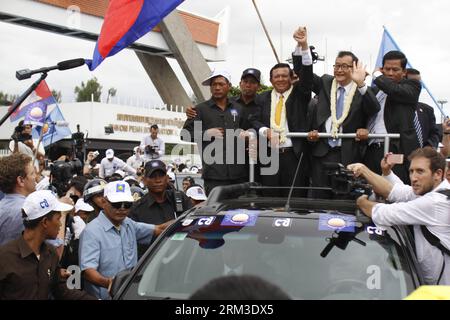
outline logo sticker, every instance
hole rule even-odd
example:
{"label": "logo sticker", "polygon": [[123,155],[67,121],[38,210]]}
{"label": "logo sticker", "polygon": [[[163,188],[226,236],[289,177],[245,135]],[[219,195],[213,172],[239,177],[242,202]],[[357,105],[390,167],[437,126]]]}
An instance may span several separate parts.
{"label": "logo sticker", "polygon": [[49,205],[46,199],[44,199],[41,203],[40,201],[40,206],[42,209],[49,208]]}
{"label": "logo sticker", "polygon": [[187,219],[182,222],[182,226],[187,226],[191,225],[194,220],[192,219]]}
{"label": "logo sticker", "polygon": [[256,225],[256,221],[258,217],[257,214],[253,213],[243,212],[237,212],[233,213],[230,213],[226,214],[222,221],[221,226],[254,226]]}
{"label": "logo sticker", "polygon": [[380,236],[384,236],[384,230],[381,228],[374,226],[368,226],[366,229],[367,233],[371,235],[375,234]]}
{"label": "logo sticker", "polygon": [[197,223],[198,226],[208,226],[212,224],[214,222],[215,218],[216,217],[208,217],[206,218],[200,218]]}
{"label": "logo sticker", "polygon": [[319,218],[319,231],[328,231],[351,232],[355,232],[355,227],[356,221],[355,217],[351,216],[338,215],[326,214],[321,214]]}
{"label": "logo sticker", "polygon": [[171,238],[171,240],[176,241],[182,241],[187,237],[188,233],[175,233]]}
{"label": "logo sticker", "polygon": [[288,218],[283,218],[285,219],[275,219],[273,223],[273,226],[276,227],[282,227],[286,228],[290,227],[292,223],[292,219]]}
{"label": "logo sticker", "polygon": [[124,185],[126,184],[117,184],[116,187],[116,192],[119,193],[125,193],[126,186]]}

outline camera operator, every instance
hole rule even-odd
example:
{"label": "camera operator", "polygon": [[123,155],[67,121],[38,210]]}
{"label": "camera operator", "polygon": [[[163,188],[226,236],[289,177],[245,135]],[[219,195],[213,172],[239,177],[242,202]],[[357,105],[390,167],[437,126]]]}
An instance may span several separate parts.
{"label": "camera operator", "polygon": [[110,149],[109,148],[106,152],[106,157],[102,159],[100,166],[99,175],[100,178],[104,179],[113,175],[118,169],[128,172],[129,174],[136,175],[136,170],[128,165],[122,160],[114,156],[114,150]]}
{"label": "camera operator", "polygon": [[[24,125],[24,121],[22,119],[18,124],[14,131],[13,135],[11,137],[12,139],[9,144],[9,149],[14,153],[21,153],[29,156],[33,158],[35,154],[38,141],[32,139],[32,125],[28,124]],[[42,143],[41,145],[40,143],[39,148],[37,155],[42,157],[45,155],[45,151]]]}
{"label": "camera operator", "polygon": [[357,201],[358,206],[378,227],[397,225],[409,225],[414,226],[414,233],[416,252],[426,283],[432,285],[441,284],[450,286],[450,183],[444,179],[445,167],[445,160],[435,149],[428,148],[418,149],[409,156],[410,164],[409,172],[412,186],[404,185],[401,180],[393,173],[388,154],[382,161],[381,165],[384,177],[378,175],[368,169],[364,164],[352,164],[347,167],[358,176],[362,176],[372,185],[375,193],[394,203],[390,204],[376,203],[368,200],[367,196],[361,196]]}
{"label": "camera operator", "polygon": [[442,141],[443,147],[441,150],[441,153],[445,158],[450,157],[450,118],[447,117],[443,123],[442,126],[443,133],[443,137]]}
{"label": "camera operator", "polygon": [[149,161],[153,159],[160,159],[165,153],[165,144],[162,139],[158,138],[158,134],[159,130],[158,125],[155,124],[150,127],[151,135],[149,136],[145,136],[142,141],[140,145],[141,150],[144,150],[144,154],[145,162]]}

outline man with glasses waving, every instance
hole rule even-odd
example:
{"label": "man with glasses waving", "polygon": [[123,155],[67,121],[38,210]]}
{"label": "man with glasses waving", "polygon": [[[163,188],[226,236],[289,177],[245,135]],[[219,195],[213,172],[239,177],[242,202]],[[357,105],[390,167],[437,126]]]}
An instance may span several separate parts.
{"label": "man with glasses waving", "polygon": [[[328,175],[322,164],[328,162],[335,162],[347,165],[361,159],[359,141],[367,140],[367,123],[370,118],[378,113],[380,106],[374,94],[365,82],[366,74],[365,67],[352,52],[341,51],[336,58],[333,75],[313,76],[313,91],[317,96],[316,103],[309,111],[310,132],[307,140],[312,143],[312,183],[314,187],[329,187]],[[312,65],[312,59],[308,44],[306,27],[302,27],[294,32],[294,38],[297,42],[297,47],[293,57],[295,71],[299,74],[300,78],[310,76],[304,69]],[[357,140],[323,139],[319,140],[318,136],[319,132],[335,134],[344,133],[357,133]],[[314,197],[323,198],[329,198],[332,194],[322,191],[314,191]],[[311,81],[304,79],[306,84]]]}
{"label": "man with glasses waving", "polygon": [[122,270],[133,268],[137,263],[137,243],[149,244],[154,236],[155,237],[162,233],[173,221],[169,221],[160,225],[155,225],[136,222],[127,217],[134,200],[127,182],[121,181],[116,181],[108,184],[104,190],[103,209],[97,218],[87,225],[80,238],[79,257],[80,267],[86,280],[86,291],[101,299],[110,299],[109,292],[114,276]]}

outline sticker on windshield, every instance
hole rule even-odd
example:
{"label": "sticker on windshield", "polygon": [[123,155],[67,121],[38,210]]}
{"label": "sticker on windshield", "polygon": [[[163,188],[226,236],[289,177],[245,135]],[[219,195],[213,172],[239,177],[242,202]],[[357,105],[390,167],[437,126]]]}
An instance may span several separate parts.
{"label": "sticker on windshield", "polygon": [[321,214],[319,218],[319,231],[328,231],[351,232],[355,232],[355,227],[356,221],[355,217],[351,216],[345,216],[326,214]]}
{"label": "sticker on windshield", "polygon": [[178,241],[182,241],[187,237],[188,233],[175,233],[171,238],[171,240]]}
{"label": "sticker on windshield", "polygon": [[381,236],[384,236],[385,234],[384,235],[385,230],[379,227],[373,226],[367,226],[366,228],[366,232],[371,235],[375,235],[374,234]]}
{"label": "sticker on windshield", "polygon": [[258,216],[254,213],[246,213],[242,212],[240,213],[229,213],[225,215],[222,221],[221,226],[254,226],[256,225],[256,221]]}
{"label": "sticker on windshield", "polygon": [[186,226],[184,227],[191,225],[194,220],[192,219],[187,219],[182,222],[182,226]]}
{"label": "sticker on windshield", "polygon": [[283,218],[285,219],[280,218],[276,218],[278,219],[275,219],[272,226],[277,227],[282,227],[286,228],[290,227],[292,223],[292,219],[288,218]]}
{"label": "sticker on windshield", "polygon": [[203,217],[205,218],[201,218],[197,221],[197,225],[200,226],[209,226],[214,222],[215,218],[216,217]]}

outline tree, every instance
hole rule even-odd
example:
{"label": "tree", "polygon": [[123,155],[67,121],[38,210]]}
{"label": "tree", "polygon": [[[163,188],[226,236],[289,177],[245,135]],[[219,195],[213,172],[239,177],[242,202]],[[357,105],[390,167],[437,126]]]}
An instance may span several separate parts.
{"label": "tree", "polygon": [[116,89],[112,87],[112,89],[111,87],[108,91],[107,102],[105,103],[109,103],[110,96],[111,97],[115,97],[117,93],[117,89]]}
{"label": "tree", "polygon": [[[241,94],[240,87],[238,86],[232,86],[229,92],[229,96],[234,97],[238,96]],[[271,86],[267,86],[261,83],[260,88],[257,92],[257,94],[260,94],[266,91],[270,91],[274,88]]]}
{"label": "tree", "polygon": [[86,85],[83,81],[81,84],[81,87],[76,86],[74,91],[77,95],[76,100],[78,102],[82,102],[91,101],[91,95],[93,94],[94,98],[92,99],[96,102],[100,102],[100,99],[102,91],[102,87],[99,83],[96,77],[94,77],[86,82]]}
{"label": "tree", "polygon": [[51,90],[51,93],[52,95],[58,103],[61,103],[62,99],[62,95],[61,91],[53,90]]}
{"label": "tree", "polygon": [[12,104],[18,97],[18,95],[13,95],[0,91],[0,106],[8,106]]}

